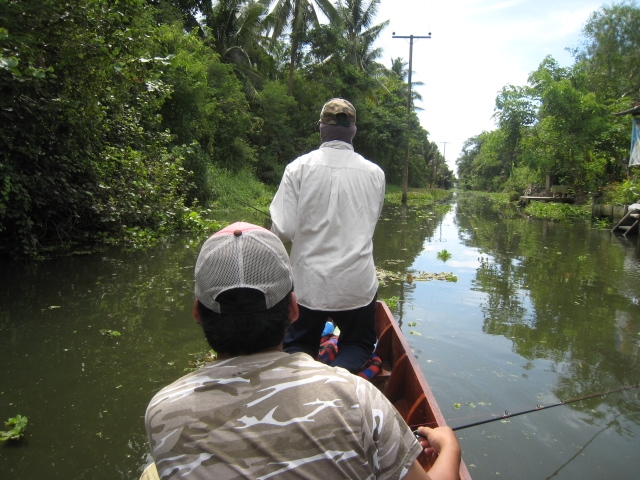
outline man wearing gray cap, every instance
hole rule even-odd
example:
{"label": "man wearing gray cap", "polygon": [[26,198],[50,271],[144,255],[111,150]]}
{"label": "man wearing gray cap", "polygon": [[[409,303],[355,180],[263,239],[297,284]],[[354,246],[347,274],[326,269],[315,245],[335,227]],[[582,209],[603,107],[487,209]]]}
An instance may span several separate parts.
{"label": "man wearing gray cap", "polygon": [[356,131],[356,110],[349,101],[339,98],[334,98],[325,103],[321,112],[319,126],[322,143],[320,148],[298,158],[287,166],[277,192],[271,204],[272,231],[284,241],[292,241],[291,260],[300,314],[299,321],[291,327],[285,338],[285,352],[304,352],[315,357],[318,351],[322,332],[327,319],[331,318],[340,330],[337,355],[330,364],[357,373],[371,357],[376,340],[375,329],[375,304],[378,284],[373,258],[373,234],[384,202],[385,180],[383,171],[376,165],[354,152],[353,141]]}
{"label": "man wearing gray cap", "polygon": [[[289,260],[282,242],[266,229],[246,223],[235,223],[216,233],[204,243],[196,263],[194,316],[201,325],[208,343],[218,354],[217,360],[179,379],[156,394],[148,406],[145,418],[147,434],[155,463],[145,471],[143,478],[180,479],[334,479],[439,479],[456,478],[460,462],[460,449],[453,431],[447,427],[432,429],[421,426],[418,440],[388,400],[368,381],[343,369],[327,366],[302,353],[283,353],[282,342],[287,325],[296,320],[298,312]],[[424,448],[435,462],[428,476],[415,459]]]}

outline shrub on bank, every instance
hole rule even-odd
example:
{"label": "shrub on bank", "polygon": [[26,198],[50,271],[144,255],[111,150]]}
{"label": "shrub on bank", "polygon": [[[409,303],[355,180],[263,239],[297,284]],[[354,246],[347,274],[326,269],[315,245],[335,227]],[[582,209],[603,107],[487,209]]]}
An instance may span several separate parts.
{"label": "shrub on bank", "polygon": [[609,184],[604,190],[601,199],[602,203],[617,205],[627,205],[640,202],[640,179],[633,178],[620,183]]}
{"label": "shrub on bank", "polygon": [[[408,189],[407,196],[407,204],[412,205],[419,205],[437,202],[447,199],[451,194],[451,190],[433,189]],[[402,186],[387,184],[385,194],[385,202],[398,205],[402,203]]]}

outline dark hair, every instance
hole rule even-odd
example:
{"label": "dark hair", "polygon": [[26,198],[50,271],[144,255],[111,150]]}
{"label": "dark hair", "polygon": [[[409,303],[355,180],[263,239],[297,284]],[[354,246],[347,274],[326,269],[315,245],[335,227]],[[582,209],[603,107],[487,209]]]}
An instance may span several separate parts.
{"label": "dark hair", "polygon": [[[283,340],[286,330],[290,324],[289,313],[289,304],[291,295],[287,294],[283,299],[270,309],[256,313],[244,314],[220,314],[215,312],[198,302],[198,311],[206,340],[215,352],[233,355],[246,355],[255,353],[278,346]],[[232,294],[236,302],[239,298],[246,298],[246,302],[254,302],[257,290],[248,288],[234,289]]]}

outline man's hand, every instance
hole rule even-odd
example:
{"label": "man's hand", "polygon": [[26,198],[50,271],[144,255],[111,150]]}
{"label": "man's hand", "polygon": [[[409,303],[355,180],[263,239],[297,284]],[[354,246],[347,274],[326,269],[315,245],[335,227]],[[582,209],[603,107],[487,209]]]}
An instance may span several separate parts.
{"label": "man's hand", "polygon": [[433,429],[428,427],[419,427],[417,431],[418,435],[419,435],[418,440],[424,450],[424,453],[428,456],[431,463],[433,465],[442,451],[447,451],[451,448],[460,455],[460,448],[456,437],[453,431],[450,427],[446,426]]}
{"label": "man's hand", "polygon": [[461,453],[459,444],[453,430],[449,427],[444,426],[433,429],[428,427],[419,427],[416,433],[419,435],[418,440],[425,453],[428,457],[432,466],[427,475],[424,472],[416,460],[403,480],[423,479],[440,480],[458,480],[461,460]]}

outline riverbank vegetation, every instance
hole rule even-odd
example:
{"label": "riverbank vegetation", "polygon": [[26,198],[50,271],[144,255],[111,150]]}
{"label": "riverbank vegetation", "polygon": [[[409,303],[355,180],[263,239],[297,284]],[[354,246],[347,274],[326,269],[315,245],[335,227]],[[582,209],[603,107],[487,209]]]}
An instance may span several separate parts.
{"label": "riverbank vegetation", "polygon": [[[382,167],[389,183],[400,183],[407,139],[407,64],[400,57],[384,66],[374,42],[389,22],[374,22],[380,0],[341,0],[336,2],[225,0],[127,0],[112,2],[105,0],[43,0],[36,2],[0,0],[0,219],[0,251],[15,256],[39,256],[51,249],[70,250],[89,243],[151,240],[156,235],[180,229],[199,228],[210,220],[208,209],[247,204],[264,209],[288,162],[320,144],[316,123],[323,103],[334,96],[349,98],[358,108],[358,129],[354,145],[359,152]],[[454,174],[446,168],[437,147],[420,125],[414,109],[410,116],[410,187],[452,183]],[[315,5],[327,15],[323,22],[316,14]]]}
{"label": "riverbank vegetation", "polygon": [[523,210],[526,215],[537,218],[541,218],[569,223],[576,221],[580,221],[591,222],[591,205],[573,205],[561,203],[532,202],[525,206]]}
{"label": "riverbank vegetation", "polygon": [[[527,85],[505,85],[496,98],[495,117],[497,128],[489,132],[485,131],[467,140],[457,164],[460,187],[464,189],[507,192],[517,195],[535,195],[545,191],[547,175],[553,184],[566,186],[579,203],[590,201],[590,192],[603,194],[601,198],[606,203],[627,204],[640,201],[640,177],[637,167],[628,167],[631,132],[631,115],[614,115],[640,104],[640,8],[635,2],[624,1],[618,4],[606,5],[591,14],[583,28],[582,42],[571,50],[575,63],[564,68],[551,56],[542,59],[538,69],[530,74]],[[549,209],[554,207],[532,206],[528,208]]]}
{"label": "riverbank vegetation", "polygon": [[472,198],[481,198],[495,211],[499,211],[503,217],[517,216],[524,216],[533,218],[557,221],[565,223],[584,222],[589,223],[598,228],[611,228],[608,221],[604,222],[592,218],[591,213],[591,204],[585,204],[575,205],[563,203],[531,202],[525,205],[521,205],[517,198],[513,197],[512,193],[500,192],[470,191],[465,191],[464,196]]}
{"label": "riverbank vegetation", "polygon": [[[443,206],[447,211],[451,206],[441,203],[451,197],[451,191],[439,189],[423,189],[413,188],[408,190],[407,195],[407,206],[419,206],[432,205],[435,210]],[[402,190],[400,186],[392,184],[387,184],[385,194],[385,202],[391,204],[402,205]]]}
{"label": "riverbank vegetation", "polygon": [[[407,119],[407,63],[399,57],[384,65],[375,42],[389,22],[375,20],[380,0],[221,0],[217,1],[189,0],[42,0],[35,2],[0,0],[0,254],[33,257],[79,249],[101,243],[146,244],[171,231],[216,228],[215,210],[242,207],[265,212],[287,162],[319,145],[317,121],[323,102],[334,96],[349,98],[358,110],[356,150],[383,168],[389,186],[400,185],[409,130],[409,187],[416,189],[440,185],[449,190],[455,181],[436,145],[420,125],[414,107]],[[459,185],[465,189],[509,192],[512,196],[540,189],[547,174],[558,184],[568,185],[579,200],[596,191],[615,202],[630,203],[640,195],[640,180],[628,170],[629,117],[611,114],[628,108],[639,93],[640,9],[633,3],[626,2],[597,9],[584,26],[584,42],[574,49],[575,65],[561,68],[553,58],[545,58],[526,86],[505,86],[496,99],[497,129],[469,139],[458,162]],[[386,201],[396,201],[392,190]]]}

